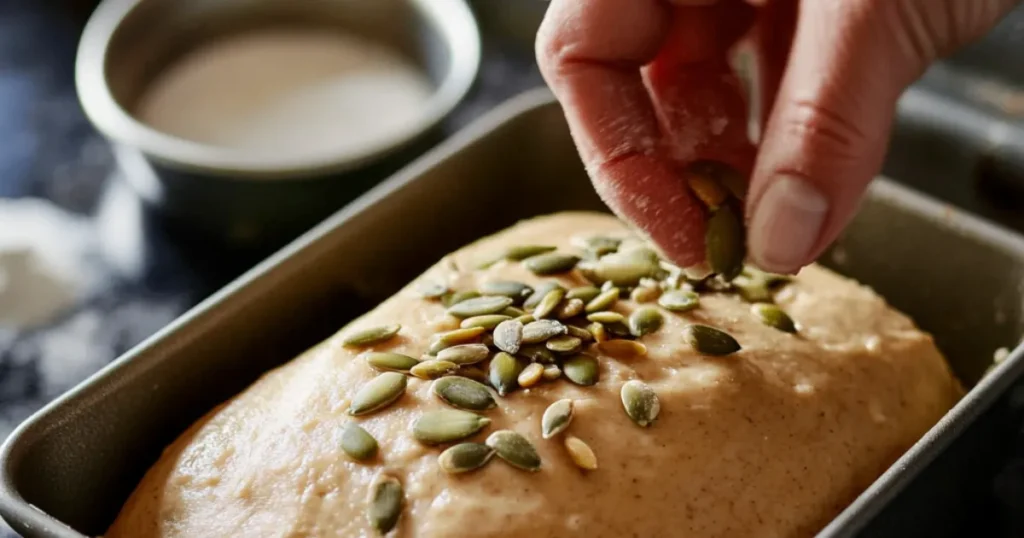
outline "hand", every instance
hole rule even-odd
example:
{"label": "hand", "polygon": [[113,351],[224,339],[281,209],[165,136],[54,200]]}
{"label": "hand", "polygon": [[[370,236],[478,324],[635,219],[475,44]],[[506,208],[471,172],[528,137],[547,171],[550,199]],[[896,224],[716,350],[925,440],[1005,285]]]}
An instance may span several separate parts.
{"label": "hand", "polygon": [[[671,260],[685,267],[701,266],[705,258],[705,209],[681,178],[688,164],[708,158],[726,163],[751,180],[745,202],[749,255],[761,269],[790,273],[813,261],[836,237],[852,217],[868,183],[881,169],[898,96],[936,59],[985,33],[1020,0],[553,0],[538,35],[537,52],[542,73],[564,107],[573,137],[598,193],[613,210],[649,236]],[[750,44],[757,59],[761,141],[756,149],[749,141],[747,111],[742,84],[729,65],[729,52],[740,42]]]}

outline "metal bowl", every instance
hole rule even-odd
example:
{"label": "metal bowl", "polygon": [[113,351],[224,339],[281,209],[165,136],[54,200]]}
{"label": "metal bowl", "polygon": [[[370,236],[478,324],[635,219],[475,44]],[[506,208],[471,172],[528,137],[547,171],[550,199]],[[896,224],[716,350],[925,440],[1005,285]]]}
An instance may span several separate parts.
{"label": "metal bowl", "polygon": [[[202,232],[241,242],[283,240],[311,225],[372,185],[403,161],[430,144],[439,124],[469,92],[480,65],[480,37],[475,19],[464,0],[242,0],[211,2],[205,0],[106,0],[95,10],[82,35],[76,65],[76,86],[86,115],[113,144],[125,178],[148,204]],[[331,28],[388,46],[424,70],[434,91],[416,118],[384,140],[356,148],[340,145],[334,150],[303,155],[216,147],[177,138],[159,131],[136,119],[131,112],[151,83],[170,65],[187,53],[224,36],[260,28]]]}

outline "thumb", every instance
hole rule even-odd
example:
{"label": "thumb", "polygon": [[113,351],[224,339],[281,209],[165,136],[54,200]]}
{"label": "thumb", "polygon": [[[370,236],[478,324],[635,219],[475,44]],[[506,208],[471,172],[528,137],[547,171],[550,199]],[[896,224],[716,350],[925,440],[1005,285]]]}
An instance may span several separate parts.
{"label": "thumb", "polygon": [[867,185],[879,171],[885,154],[897,100],[904,89],[919,76],[931,61],[954,47],[983,33],[1018,2],[1014,0],[922,0],[900,1],[849,0],[802,0],[791,56],[763,136],[748,198],[750,257],[765,270],[791,273],[816,259],[852,218]]}

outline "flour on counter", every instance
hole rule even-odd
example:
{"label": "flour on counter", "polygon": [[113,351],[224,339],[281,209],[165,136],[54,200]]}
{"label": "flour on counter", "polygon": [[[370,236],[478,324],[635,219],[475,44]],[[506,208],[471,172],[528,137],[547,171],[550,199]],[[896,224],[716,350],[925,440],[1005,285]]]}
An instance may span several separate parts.
{"label": "flour on counter", "polygon": [[355,149],[386,137],[398,129],[402,129],[420,115],[433,90],[424,73],[388,48],[357,37],[326,31],[302,31],[282,29],[258,31],[226,38],[190,53],[160,76],[142,98],[136,110],[136,117],[154,128],[180,138],[224,148],[299,154]]}

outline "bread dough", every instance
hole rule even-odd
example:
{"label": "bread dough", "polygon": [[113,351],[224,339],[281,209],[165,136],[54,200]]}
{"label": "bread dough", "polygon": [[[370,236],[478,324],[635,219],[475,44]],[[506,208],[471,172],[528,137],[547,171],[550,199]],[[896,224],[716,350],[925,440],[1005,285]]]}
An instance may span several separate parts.
{"label": "bread dough", "polygon": [[[423,446],[412,438],[410,425],[423,411],[446,407],[429,390],[430,382],[411,378],[406,393],[394,406],[356,420],[381,443],[378,459],[368,464],[351,461],[338,446],[349,402],[356,390],[376,373],[337,335],[263,377],[246,391],[209,413],[170,446],[132,494],[107,537],[374,537],[365,515],[368,486],[383,469],[398,477],[405,487],[405,508],[393,536],[408,537],[772,537],[811,536],[823,527],[939,419],[962,393],[931,338],[870,290],[816,265],[805,269],[775,299],[801,326],[797,336],[763,325],[736,295],[702,294],[700,308],[683,314],[667,314],[663,329],[642,338],[649,355],[625,361],[600,356],[600,381],[593,387],[578,387],[563,379],[512,393],[486,414],[493,422],[476,440],[498,429],[514,429],[532,440],[543,461],[539,473],[522,472],[497,459],[476,472],[455,476],[444,474],[436,462],[441,449]],[[458,251],[429,270],[423,278],[446,282],[454,289],[474,289],[487,280],[559,281],[567,287],[586,284],[580,276],[536,277],[518,262],[501,262],[485,270],[470,270],[483,259],[511,244],[550,244],[567,251],[574,234],[627,234],[619,220],[598,213],[563,213],[527,221]],[[399,337],[373,348],[421,356],[432,334],[458,326],[441,304],[421,298],[414,283],[350,325],[350,329],[401,322]],[[587,473],[574,466],[560,439],[542,440],[539,421],[547,405],[563,397],[576,400],[576,415],[568,431],[593,447],[600,469]],[[661,414],[651,428],[636,427],[623,411],[618,389],[629,379],[642,379],[660,396]],[[680,337],[683,325],[696,322],[722,328],[744,346],[737,354],[719,358],[696,354]],[[615,310],[627,314],[636,304],[620,300]]]}

